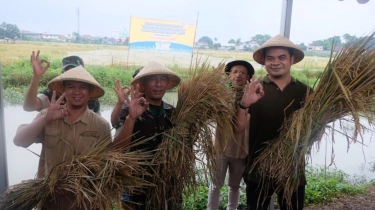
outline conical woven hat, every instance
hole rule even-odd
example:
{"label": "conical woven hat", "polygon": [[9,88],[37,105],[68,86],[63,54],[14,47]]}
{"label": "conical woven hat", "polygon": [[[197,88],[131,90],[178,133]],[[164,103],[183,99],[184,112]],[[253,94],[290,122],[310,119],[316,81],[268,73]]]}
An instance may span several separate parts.
{"label": "conical woven hat", "polygon": [[294,49],[294,62],[293,64],[300,62],[304,57],[304,52],[296,45],[290,41],[290,40],[279,34],[273,37],[267,41],[256,50],[253,55],[254,60],[258,63],[262,65],[264,65],[264,59],[265,57],[263,52],[265,48],[274,47],[285,47]]}
{"label": "conical woven hat", "polygon": [[168,68],[161,64],[154,61],[152,61],[146,65],[134,78],[131,82],[131,85],[135,86],[136,84],[140,84],[141,78],[151,75],[159,75],[161,74],[168,75],[169,79],[167,87],[167,89],[171,89],[177,86],[180,82],[180,77],[174,72]]}
{"label": "conical woven hat", "polygon": [[105,91],[104,90],[101,86],[90,73],[81,66],[80,66],[73,68],[58,76],[51,80],[48,84],[48,88],[51,90],[55,90],[58,95],[60,95],[64,92],[63,81],[75,81],[84,82],[92,85],[93,89],[91,93],[91,97],[94,98],[98,98],[104,95]]}

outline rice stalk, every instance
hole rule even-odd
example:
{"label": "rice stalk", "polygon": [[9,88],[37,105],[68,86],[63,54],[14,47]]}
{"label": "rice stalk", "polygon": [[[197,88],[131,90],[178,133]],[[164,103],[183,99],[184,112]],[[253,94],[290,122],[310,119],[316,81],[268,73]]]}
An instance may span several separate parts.
{"label": "rice stalk", "polygon": [[233,106],[235,93],[228,84],[230,79],[224,72],[224,66],[220,65],[218,68],[212,69],[205,61],[202,66],[193,69],[189,78],[180,84],[178,91],[178,102],[171,120],[174,126],[170,129],[165,131],[163,135],[163,140],[158,149],[153,160],[153,164],[156,164],[155,173],[159,176],[154,176],[154,182],[158,185],[151,188],[150,199],[147,209],[182,209],[182,193],[194,193],[198,184],[197,182],[200,178],[196,171],[202,169],[210,173],[215,164],[214,160],[217,149],[214,144],[214,130],[215,122],[219,122],[223,127],[223,133],[228,136],[232,136],[234,110]]}
{"label": "rice stalk", "polygon": [[36,208],[41,209],[46,201],[57,198],[56,189],[63,190],[74,195],[75,200],[72,206],[88,209],[111,209],[112,204],[119,201],[120,196],[124,190],[135,194],[140,192],[141,188],[145,186],[151,186],[151,184],[142,180],[142,175],[149,175],[144,169],[144,166],[150,165],[149,161],[152,156],[149,152],[130,152],[124,153],[124,151],[135,145],[131,145],[124,148],[112,147],[109,145],[111,141],[105,141],[86,150],[82,153],[62,162],[54,167],[51,171],[48,176],[38,179],[28,180],[18,184],[9,187],[5,193],[0,196],[0,209],[4,210],[11,209],[31,209]]}
{"label": "rice stalk", "polygon": [[[344,49],[334,57],[331,52],[331,58],[320,78],[314,92],[310,93],[306,99],[302,108],[296,111],[288,118],[283,123],[279,136],[268,144],[265,150],[261,152],[254,162],[249,173],[257,172],[261,177],[261,182],[264,189],[269,189],[269,184],[273,183],[277,191],[283,191],[286,200],[290,202],[292,193],[296,190],[304,174],[305,162],[309,157],[312,146],[314,142],[320,142],[323,135],[328,124],[337,120],[341,126],[341,121],[348,121],[356,126],[352,136],[345,131],[344,135],[350,140],[363,143],[362,133],[368,128],[361,124],[360,119],[366,119],[371,127],[374,123],[373,113],[375,106],[375,48],[370,49],[366,48],[369,41],[373,40],[374,34],[372,35],[361,39],[355,43],[350,45],[346,45]],[[328,128],[335,132],[334,124]]]}

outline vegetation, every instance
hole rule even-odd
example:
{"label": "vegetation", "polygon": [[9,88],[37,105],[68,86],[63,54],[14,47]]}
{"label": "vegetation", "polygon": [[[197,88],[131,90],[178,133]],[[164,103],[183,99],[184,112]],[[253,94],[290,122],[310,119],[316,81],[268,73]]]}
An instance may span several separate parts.
{"label": "vegetation", "polygon": [[[305,205],[308,206],[323,205],[341,196],[356,195],[366,193],[366,188],[370,185],[375,185],[375,183],[368,182],[365,178],[361,178],[359,181],[353,182],[353,180],[357,180],[357,176],[350,176],[342,171],[340,170],[329,168],[325,169],[322,165],[322,167],[307,167],[306,171],[307,183],[305,190]],[[183,205],[183,209],[189,210],[202,209],[206,209],[209,188],[209,184],[203,181],[195,193],[183,197],[184,202]],[[239,208],[237,209],[242,210],[246,208],[246,192],[245,185],[243,182],[240,193]],[[225,210],[227,205],[228,186],[225,184],[221,191],[223,198],[220,203],[219,210]],[[277,201],[275,201],[275,206],[278,207]]]}

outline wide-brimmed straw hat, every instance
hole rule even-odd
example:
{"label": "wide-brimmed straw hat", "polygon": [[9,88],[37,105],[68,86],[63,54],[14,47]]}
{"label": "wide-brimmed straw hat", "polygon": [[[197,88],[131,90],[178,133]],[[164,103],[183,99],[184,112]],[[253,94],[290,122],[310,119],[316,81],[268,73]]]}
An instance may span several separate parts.
{"label": "wide-brimmed straw hat", "polygon": [[81,66],[76,66],[78,67],[73,68],[58,76],[51,80],[48,84],[48,88],[51,90],[55,90],[58,95],[60,95],[64,92],[63,81],[77,81],[87,83],[93,86],[93,88],[91,92],[91,97],[94,98],[98,98],[104,95],[105,91],[104,90],[101,86],[90,73]]}
{"label": "wide-brimmed straw hat", "polygon": [[134,78],[131,82],[131,85],[135,86],[136,84],[140,84],[141,80],[141,78],[152,75],[167,75],[169,79],[168,82],[167,89],[171,89],[175,87],[179,84],[181,79],[180,78],[177,74],[168,68],[161,64],[154,61],[152,61],[142,68],[142,69]]}
{"label": "wide-brimmed straw hat", "polygon": [[265,48],[276,47],[283,47],[290,48],[294,50],[293,54],[294,58],[294,62],[293,64],[300,62],[304,57],[304,52],[296,45],[290,41],[290,40],[279,34],[273,37],[267,41],[256,50],[253,55],[254,60],[258,63],[262,65],[264,65],[265,58],[264,51]]}
{"label": "wide-brimmed straw hat", "polygon": [[232,67],[235,66],[240,65],[244,66],[247,70],[248,71],[248,75],[251,77],[254,73],[254,69],[252,65],[248,62],[243,60],[234,60],[236,61],[232,61],[227,64],[226,64],[225,68],[225,72],[228,74],[230,73]]}

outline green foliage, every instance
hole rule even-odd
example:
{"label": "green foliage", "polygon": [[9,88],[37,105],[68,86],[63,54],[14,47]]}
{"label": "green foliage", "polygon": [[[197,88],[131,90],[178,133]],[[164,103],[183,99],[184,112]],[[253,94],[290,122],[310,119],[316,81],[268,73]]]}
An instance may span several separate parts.
{"label": "green foliage", "polygon": [[198,41],[199,42],[208,44],[209,47],[213,46],[213,41],[210,37],[206,36],[201,37]]}
{"label": "green foliage", "polygon": [[365,193],[368,183],[364,182],[353,184],[350,181],[351,177],[347,174],[340,170],[334,169],[324,169],[324,167],[317,168],[313,168],[309,167],[306,174],[307,182],[308,183],[305,190],[305,204],[308,205],[324,204],[340,196],[361,194]]}
{"label": "green foliage", "polygon": [[256,34],[255,36],[250,39],[255,41],[260,45],[261,45],[271,38],[271,36],[267,34],[261,35],[263,34]]}
{"label": "green foliage", "polygon": [[[196,193],[191,193],[187,195],[183,194],[183,208],[181,209],[187,210],[207,209],[207,200],[209,191],[209,187],[208,184],[202,184],[198,189]],[[221,196],[223,196],[223,198],[220,202],[219,210],[224,210],[227,208],[228,200],[228,191],[229,189],[226,183],[221,190]],[[246,209],[246,196],[245,187],[241,187],[240,192],[240,197],[239,204],[238,208],[239,210]]]}
{"label": "green foliage", "polygon": [[0,38],[3,39],[6,37],[7,38],[13,39],[16,38],[20,38],[20,31],[16,24],[8,24],[5,22],[3,22],[0,26]]}

